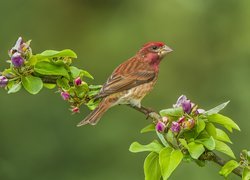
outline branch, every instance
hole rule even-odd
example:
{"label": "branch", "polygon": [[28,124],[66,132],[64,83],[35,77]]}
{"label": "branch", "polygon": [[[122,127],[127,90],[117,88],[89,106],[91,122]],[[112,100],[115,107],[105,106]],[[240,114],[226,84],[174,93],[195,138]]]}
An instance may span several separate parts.
{"label": "branch", "polygon": [[[135,106],[129,105],[128,106],[134,109],[139,112],[143,113],[147,118],[149,117],[154,120],[158,120],[161,119],[161,116],[154,110],[150,108],[145,108],[147,107],[141,106],[140,108]],[[217,155],[213,152],[208,157],[204,157],[203,160],[207,160],[212,161],[221,166],[222,167],[228,162]],[[239,167],[233,170],[234,175],[235,174],[240,177],[242,177],[242,168]]]}
{"label": "branch", "polygon": [[[213,152],[213,156],[212,161],[221,166],[223,166],[228,162],[226,161],[214,153]],[[235,174],[240,177],[242,177],[242,168],[238,167],[234,169],[233,172]]]}

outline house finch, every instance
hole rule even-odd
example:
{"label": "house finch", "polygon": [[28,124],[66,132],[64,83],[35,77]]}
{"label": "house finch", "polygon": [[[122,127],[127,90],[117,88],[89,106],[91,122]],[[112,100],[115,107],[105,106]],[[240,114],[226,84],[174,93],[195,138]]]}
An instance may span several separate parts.
{"label": "house finch", "polygon": [[144,97],[147,94],[151,91],[155,84],[158,76],[159,69],[159,65],[164,56],[173,50],[161,42],[151,42],[146,44],[137,52],[135,56],[121,64],[116,68],[103,86],[96,98],[97,99],[101,98],[99,105],[83,120],[76,126],[80,126],[88,124],[95,125],[109,108],[115,105],[122,104],[130,104],[133,106],[141,107],[141,101]]}

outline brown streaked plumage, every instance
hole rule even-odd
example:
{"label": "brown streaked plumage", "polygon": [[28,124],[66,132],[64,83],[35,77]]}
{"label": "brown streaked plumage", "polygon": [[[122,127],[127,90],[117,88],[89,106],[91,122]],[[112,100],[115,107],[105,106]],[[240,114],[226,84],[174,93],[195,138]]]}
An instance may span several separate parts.
{"label": "brown streaked plumage", "polygon": [[168,46],[161,42],[152,42],[144,45],[141,50],[138,51],[136,55],[118,66],[113,72],[106,82],[103,86],[96,98],[100,98],[102,99],[97,108],[92,111],[84,120],[80,122],[77,126],[80,126],[88,124],[95,125],[100,119],[105,112],[111,107],[118,104],[130,104],[134,106],[140,107],[141,106],[140,102],[144,97],[146,95],[151,91],[155,84],[158,76],[160,62],[166,54],[172,51]]}

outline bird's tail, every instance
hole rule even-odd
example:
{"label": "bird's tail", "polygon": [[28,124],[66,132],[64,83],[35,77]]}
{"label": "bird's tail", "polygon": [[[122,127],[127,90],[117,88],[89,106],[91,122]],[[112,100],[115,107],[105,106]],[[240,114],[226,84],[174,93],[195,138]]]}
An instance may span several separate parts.
{"label": "bird's tail", "polygon": [[88,124],[94,125],[97,124],[100,119],[103,115],[111,106],[111,104],[105,99],[103,99],[95,109],[83,120],[77,125],[78,127],[81,126]]}

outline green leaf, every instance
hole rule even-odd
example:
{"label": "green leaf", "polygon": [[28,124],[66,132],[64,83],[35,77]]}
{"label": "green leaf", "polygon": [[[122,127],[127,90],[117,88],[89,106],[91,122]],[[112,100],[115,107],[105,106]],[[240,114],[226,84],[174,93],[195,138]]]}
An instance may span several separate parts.
{"label": "green leaf", "polygon": [[221,104],[217,106],[216,107],[209,110],[204,113],[207,115],[209,115],[216,114],[226,107],[227,105],[230,101],[228,101],[226,102]]}
{"label": "green leaf", "polygon": [[196,130],[197,134],[198,134],[204,130],[206,126],[206,125],[204,121],[205,120],[200,120],[200,118],[197,122]]}
{"label": "green leaf", "polygon": [[22,83],[25,89],[31,94],[36,94],[41,90],[43,86],[43,83],[41,79],[42,78],[36,77],[30,75],[28,76],[22,76],[21,81],[22,79]]}
{"label": "green leaf", "polygon": [[76,78],[80,76],[81,77],[87,77],[91,79],[94,79],[92,75],[88,72],[86,71],[73,66],[70,66],[70,71],[72,75],[73,78]]}
{"label": "green leaf", "polygon": [[19,83],[14,84],[9,88],[8,93],[9,94],[18,92],[21,88],[22,87],[21,82],[17,82]]}
{"label": "green leaf", "polygon": [[155,130],[157,135],[161,142],[165,147],[168,147],[169,145],[164,136],[164,135],[156,130]]}
{"label": "green leaf", "polygon": [[187,149],[189,148],[187,143],[185,139],[181,139],[181,137],[179,140],[182,145]]}
{"label": "green leaf", "polygon": [[142,129],[141,129],[140,133],[144,133],[148,132],[155,131],[155,125],[156,124],[152,123],[148,125]]}
{"label": "green leaf", "polygon": [[212,136],[208,137],[210,138],[200,139],[195,140],[195,142],[203,144],[208,150],[214,150],[215,148],[215,141],[213,137]]}
{"label": "green leaf", "polygon": [[163,180],[167,180],[170,176],[174,170],[175,170],[182,160],[183,159],[183,155],[181,151],[179,150],[174,150],[170,147],[166,147],[160,151],[159,157],[159,161],[161,169],[161,173],[162,173]]}
{"label": "green leaf", "polygon": [[35,67],[34,68],[35,72],[36,72],[43,75],[52,75],[63,76],[67,78],[68,79],[69,79],[69,75],[67,71],[64,67],[65,66],[60,66],[53,64],[49,62],[43,61],[36,63]]}
{"label": "green leaf", "polygon": [[59,80],[58,78],[56,82],[58,86],[64,90],[69,90],[70,89],[69,80],[65,78],[59,78]]}
{"label": "green leaf", "polygon": [[250,178],[250,168],[249,167],[245,167],[243,171],[242,178],[242,180],[249,180]]}
{"label": "green leaf", "polygon": [[89,88],[92,89],[98,89],[98,90],[102,88],[102,85],[89,85]]}
{"label": "green leaf", "polygon": [[224,166],[223,166],[219,172],[219,174],[224,176],[225,177],[226,177],[236,168],[240,165],[237,161],[233,160],[228,161]]}
{"label": "green leaf", "polygon": [[223,130],[216,128],[216,139],[222,141],[227,142],[232,144],[232,143],[229,137],[228,136]]}
{"label": "green leaf", "polygon": [[159,163],[159,155],[157,153],[153,152],[151,152],[146,158],[144,162],[144,170],[145,180],[160,180],[161,176],[161,171]]}
{"label": "green leaf", "polygon": [[32,55],[29,59],[27,63],[29,65],[34,66],[37,62],[37,57],[34,55]]}
{"label": "green leaf", "polygon": [[37,58],[40,59],[47,58],[62,57],[66,57],[77,58],[77,56],[75,52],[69,49],[66,49],[61,51],[51,50],[46,50],[40,54],[37,54]]}
{"label": "green leaf", "polygon": [[188,145],[188,150],[192,158],[197,159],[199,158],[201,154],[205,151],[205,149],[202,144],[197,143],[193,142],[190,142]]}
{"label": "green leaf", "polygon": [[150,151],[154,152],[159,153],[163,147],[157,140],[155,140],[149,144],[145,145],[143,145],[137,142],[133,142],[130,146],[129,151],[135,153],[139,152]]}
{"label": "green leaf", "polygon": [[174,145],[174,146],[178,146],[178,144],[174,134],[171,130],[169,130],[166,135],[166,137],[167,141]]}
{"label": "green leaf", "polygon": [[225,127],[229,127],[240,131],[240,129],[238,125],[231,119],[228,117],[224,116],[220,114],[213,114],[211,115],[210,115],[207,117],[210,122],[213,122],[224,125]]}
{"label": "green leaf", "polygon": [[90,110],[94,110],[98,105],[100,101],[101,100],[96,100],[92,99],[86,104]]}
{"label": "green leaf", "polygon": [[207,131],[209,135],[214,136],[212,137],[216,138],[216,129],[214,125],[212,124],[214,123],[207,123],[206,127],[206,131]]}
{"label": "green leaf", "polygon": [[70,68],[70,72],[72,73],[72,77],[75,78],[79,77],[81,72],[81,70],[76,67],[72,66],[68,67]]}
{"label": "green leaf", "polygon": [[162,110],[159,112],[162,117],[165,116],[179,117],[183,115],[183,113],[184,113],[182,108],[180,107],[176,108],[171,108]]}
{"label": "green leaf", "polygon": [[219,141],[220,140],[215,140],[215,149],[218,151],[228,155],[229,156],[235,159],[235,156],[233,152],[229,146],[223,142]]}
{"label": "green leaf", "polygon": [[94,77],[88,72],[84,70],[81,70],[80,76],[83,77],[87,77],[91,79],[94,79]]}
{"label": "green leaf", "polygon": [[56,86],[56,84],[43,83],[43,86],[48,89],[54,89]]}

